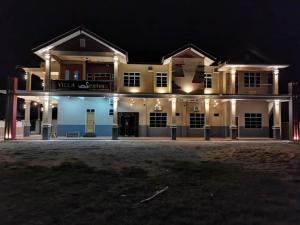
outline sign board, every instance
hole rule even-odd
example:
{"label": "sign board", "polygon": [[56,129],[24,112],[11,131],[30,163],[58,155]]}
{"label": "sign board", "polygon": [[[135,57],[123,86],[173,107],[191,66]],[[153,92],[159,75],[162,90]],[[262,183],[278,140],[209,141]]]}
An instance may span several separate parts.
{"label": "sign board", "polygon": [[54,80],[56,81],[52,81],[52,89],[59,90],[76,90],[81,91],[79,90],[86,91],[110,91],[111,89],[111,81],[81,81],[61,80]]}

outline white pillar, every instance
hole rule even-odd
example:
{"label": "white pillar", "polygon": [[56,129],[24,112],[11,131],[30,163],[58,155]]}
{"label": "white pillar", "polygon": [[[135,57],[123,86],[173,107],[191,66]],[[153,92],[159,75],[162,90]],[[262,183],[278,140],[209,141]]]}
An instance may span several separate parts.
{"label": "white pillar", "polygon": [[236,122],[236,101],[235,99],[231,99],[230,101],[231,105],[231,113],[230,130],[230,135],[232,139],[236,139],[238,135],[238,128]]}
{"label": "white pillar", "polygon": [[112,138],[113,140],[117,140],[118,138],[118,104],[119,98],[117,97],[113,97],[113,121],[112,134]]}
{"label": "white pillar", "polygon": [[279,100],[275,100],[274,102],[273,113],[274,122],[273,131],[273,137],[276,139],[281,139],[281,102]]}
{"label": "white pillar", "polygon": [[231,68],[230,73],[230,78],[231,82],[230,85],[231,83],[230,88],[230,94],[236,94],[236,90],[235,86],[236,80],[236,70],[235,68]]}
{"label": "white pillar", "polygon": [[50,97],[49,95],[44,97],[43,107],[43,111],[42,128],[42,136],[43,140],[49,140],[51,135],[51,127],[52,113],[52,109],[50,103]]}
{"label": "white pillar", "polygon": [[176,140],[176,135],[177,137],[176,132],[177,127],[176,124],[176,104],[177,100],[176,98],[172,98],[171,101],[172,107],[171,105],[172,111],[171,126],[171,138],[172,140]]}
{"label": "white pillar", "polygon": [[44,86],[44,91],[48,92],[50,91],[51,73],[51,55],[49,54],[45,54],[45,69]]}
{"label": "white pillar", "polygon": [[117,91],[117,87],[118,73],[119,64],[119,60],[118,56],[114,56],[114,80],[113,91]]}
{"label": "white pillar", "polygon": [[210,124],[210,99],[205,99],[205,107],[204,105],[205,111],[205,119],[204,130],[204,134],[205,140],[209,140],[210,138],[210,127],[211,129]]}
{"label": "white pillar", "polygon": [[24,129],[23,136],[26,137],[30,136],[30,126],[31,128],[30,117],[31,101],[29,100],[25,100],[25,112],[24,125]]}
{"label": "white pillar", "polygon": [[30,72],[26,72],[26,76],[25,74],[26,78],[26,91],[31,91],[31,83],[32,81],[31,80],[32,76],[31,78],[31,73]]}
{"label": "white pillar", "polygon": [[278,95],[279,93],[279,69],[275,68],[273,71],[273,95]]}

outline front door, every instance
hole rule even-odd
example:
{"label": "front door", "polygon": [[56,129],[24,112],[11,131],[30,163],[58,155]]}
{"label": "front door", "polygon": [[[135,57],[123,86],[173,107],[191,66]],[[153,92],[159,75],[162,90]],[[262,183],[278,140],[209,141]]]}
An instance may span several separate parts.
{"label": "front door", "polygon": [[119,126],[119,136],[133,136],[138,137],[138,129],[139,123],[138,125],[139,117],[139,113],[135,112],[120,112],[119,114],[118,112]]}
{"label": "front door", "polygon": [[87,109],[86,124],[86,133],[95,133],[95,110],[93,109]]}

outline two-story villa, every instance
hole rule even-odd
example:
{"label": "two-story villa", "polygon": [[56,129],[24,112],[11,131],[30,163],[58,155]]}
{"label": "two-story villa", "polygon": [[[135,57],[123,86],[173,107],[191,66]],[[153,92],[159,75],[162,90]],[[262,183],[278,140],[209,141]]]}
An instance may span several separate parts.
{"label": "two-story villa", "polygon": [[[34,49],[34,53],[44,61],[39,68],[23,68],[26,72],[27,81],[26,91],[17,90],[17,97],[25,99],[25,113],[24,136],[30,136],[30,108],[33,103],[43,104],[41,127],[43,139],[50,139],[54,132],[57,136],[70,136],[75,135],[92,137],[97,136],[109,136],[116,140],[119,136],[150,137],[170,137],[174,140],[178,137],[202,137],[208,140],[212,137],[219,137],[235,139],[239,137],[271,137],[281,139],[281,102],[290,101],[290,96],[279,94],[279,78],[280,70],[288,66],[269,62],[255,52],[251,51],[242,58],[220,62],[214,57],[192,44],[187,45],[163,57],[160,64],[133,64],[129,63],[127,52],[84,28],[79,27],[48,42]],[[31,90],[31,78],[32,74],[39,76],[43,81],[44,91]],[[57,107],[57,121],[53,124],[52,117],[52,107]]]}

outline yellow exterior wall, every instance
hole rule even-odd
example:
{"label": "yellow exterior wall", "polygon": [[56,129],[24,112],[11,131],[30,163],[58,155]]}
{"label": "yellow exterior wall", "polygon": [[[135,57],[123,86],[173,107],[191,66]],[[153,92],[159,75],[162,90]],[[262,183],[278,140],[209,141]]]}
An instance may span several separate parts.
{"label": "yellow exterior wall", "polygon": [[[117,82],[118,82],[118,92],[123,93],[171,93],[171,84],[170,86],[171,78],[169,66],[170,65],[162,65],[140,64],[126,64],[120,63],[119,66]],[[140,74],[140,87],[125,87],[124,84],[124,73],[126,73],[127,72],[139,72]],[[168,83],[169,83],[168,87],[164,88],[157,88],[156,85],[156,73],[159,72],[163,72],[167,73],[168,77]],[[153,69],[154,70],[150,71],[147,70],[150,65]]]}

